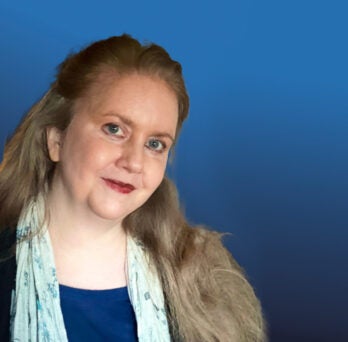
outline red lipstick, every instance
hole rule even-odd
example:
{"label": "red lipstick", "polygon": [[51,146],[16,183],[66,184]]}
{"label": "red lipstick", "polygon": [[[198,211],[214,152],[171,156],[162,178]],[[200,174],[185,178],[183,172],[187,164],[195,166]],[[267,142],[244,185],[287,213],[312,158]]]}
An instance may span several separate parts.
{"label": "red lipstick", "polygon": [[105,182],[107,186],[116,191],[125,194],[127,194],[133,191],[136,188],[132,185],[127,183],[125,183],[118,181],[112,179],[102,178]]}

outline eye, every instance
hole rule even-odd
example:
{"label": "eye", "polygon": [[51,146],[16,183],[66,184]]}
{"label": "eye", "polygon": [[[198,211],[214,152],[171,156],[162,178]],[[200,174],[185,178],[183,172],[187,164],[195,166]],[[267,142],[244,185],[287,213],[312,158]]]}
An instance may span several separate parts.
{"label": "eye", "polygon": [[146,147],[147,147],[151,150],[160,153],[166,150],[166,144],[163,142],[157,139],[151,139],[147,142]]}
{"label": "eye", "polygon": [[119,125],[111,123],[110,123],[103,125],[103,130],[108,134],[115,136],[120,137],[124,136],[124,133]]}

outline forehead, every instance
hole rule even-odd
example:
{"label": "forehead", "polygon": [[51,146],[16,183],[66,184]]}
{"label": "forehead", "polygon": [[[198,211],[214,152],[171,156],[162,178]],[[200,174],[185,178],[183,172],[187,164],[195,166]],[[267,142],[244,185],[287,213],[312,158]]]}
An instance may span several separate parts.
{"label": "forehead", "polygon": [[74,107],[74,114],[87,113],[96,118],[107,113],[119,114],[120,116],[127,117],[131,120],[142,121],[148,121],[149,124],[161,121],[168,126],[174,126],[175,131],[178,119],[178,101],[175,93],[166,82],[157,77],[135,73],[123,75],[105,73],[99,75],[88,90],[84,96],[76,101]]}
{"label": "forehead", "polygon": [[162,93],[165,94],[169,93],[176,98],[176,103],[178,100],[175,92],[167,82],[157,76],[135,72],[123,73],[119,73],[114,70],[101,70],[93,79],[93,80],[89,86],[83,93],[81,97],[74,101],[77,106],[89,104],[87,105],[101,104],[109,97],[114,96],[116,92],[118,96],[126,94],[128,92],[135,92],[133,91],[141,92],[145,91],[148,85],[154,86]]}

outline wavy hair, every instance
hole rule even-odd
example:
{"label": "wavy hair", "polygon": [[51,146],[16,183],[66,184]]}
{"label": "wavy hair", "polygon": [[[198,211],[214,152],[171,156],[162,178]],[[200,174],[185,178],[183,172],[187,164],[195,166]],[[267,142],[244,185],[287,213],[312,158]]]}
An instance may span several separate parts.
{"label": "wavy hair", "polygon": [[[219,234],[199,227],[191,227],[185,219],[181,211],[175,187],[166,176],[160,185],[145,204],[125,218],[123,225],[127,232],[143,243],[161,279],[167,304],[167,310],[173,339],[180,341],[264,341],[263,321],[259,302],[240,268],[221,243]],[[177,97],[179,111],[177,127],[177,135],[188,114],[189,102],[180,64],[172,59],[162,47],[154,44],[142,45],[127,34],[95,42],[79,52],[68,56],[58,68],[56,79],[42,99],[31,108],[6,144],[3,160],[0,166],[0,233],[13,232],[23,208],[40,193],[47,193],[54,172],[55,164],[50,160],[47,148],[46,131],[48,127],[56,127],[63,132],[67,128],[73,115],[73,107],[76,100],[86,96],[93,85],[99,82],[102,77],[107,75],[113,78],[132,73],[139,73],[163,80],[173,90]]]}

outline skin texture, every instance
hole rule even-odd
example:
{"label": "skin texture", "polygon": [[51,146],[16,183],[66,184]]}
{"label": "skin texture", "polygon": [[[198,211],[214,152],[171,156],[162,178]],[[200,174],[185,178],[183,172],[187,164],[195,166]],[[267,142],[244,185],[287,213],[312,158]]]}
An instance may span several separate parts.
{"label": "skin texture", "polygon": [[[170,148],[175,136],[178,117],[178,108],[176,96],[163,81],[143,75],[131,74],[120,78],[101,88],[91,89],[90,93],[95,95],[80,99],[76,103],[72,121],[64,133],[53,127],[47,130],[48,149],[51,160],[57,163],[48,199],[48,206],[51,218],[49,228],[56,260],[58,279],[62,283],[83,287],[113,287],[120,283],[120,274],[124,274],[123,269],[125,250],[125,235],[122,228],[122,220],[146,201],[160,184],[163,178]],[[98,284],[88,276],[90,269],[94,265],[94,277],[99,271]],[[111,260],[114,264],[109,268],[105,260]],[[115,262],[119,262],[119,267],[115,269]],[[87,268],[86,275],[82,270]]]}

